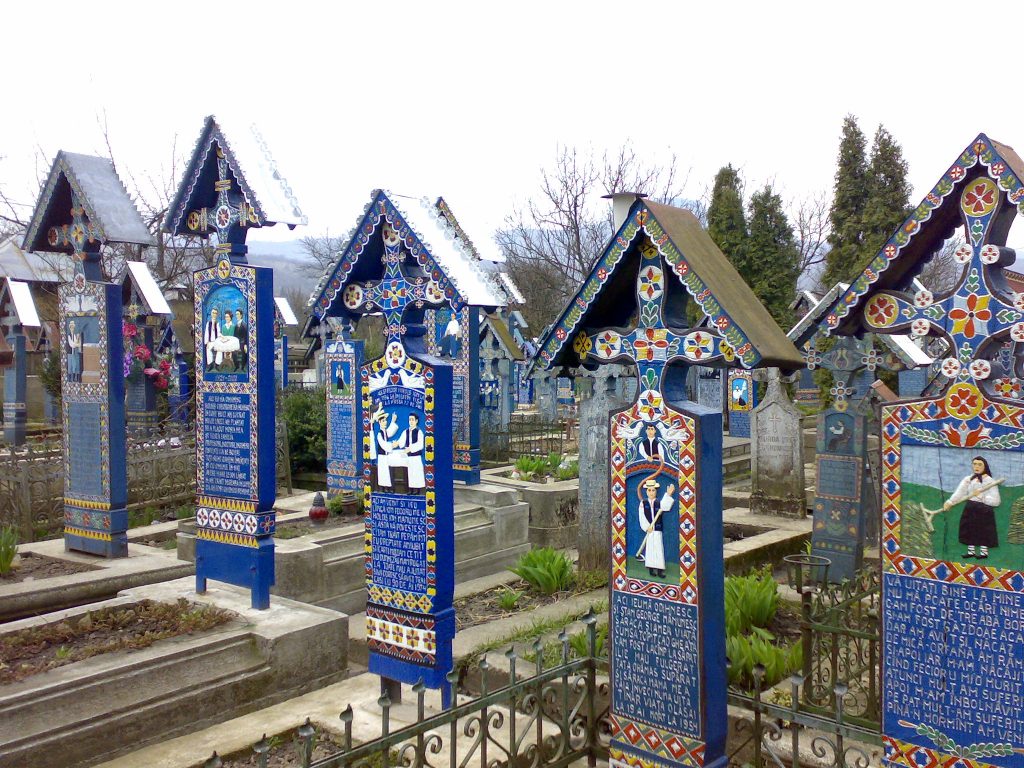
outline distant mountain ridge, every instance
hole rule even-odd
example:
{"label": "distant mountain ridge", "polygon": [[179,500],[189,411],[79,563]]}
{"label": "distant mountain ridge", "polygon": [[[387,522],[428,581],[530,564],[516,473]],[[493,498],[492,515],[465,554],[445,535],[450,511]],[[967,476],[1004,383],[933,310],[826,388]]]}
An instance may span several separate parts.
{"label": "distant mountain ridge", "polygon": [[[281,295],[286,292],[298,292],[308,298],[320,278],[313,266],[313,261],[305,252],[300,240],[278,242],[248,241],[248,262],[256,266],[270,267],[274,269],[274,295]],[[292,307],[298,312],[300,307]]]}

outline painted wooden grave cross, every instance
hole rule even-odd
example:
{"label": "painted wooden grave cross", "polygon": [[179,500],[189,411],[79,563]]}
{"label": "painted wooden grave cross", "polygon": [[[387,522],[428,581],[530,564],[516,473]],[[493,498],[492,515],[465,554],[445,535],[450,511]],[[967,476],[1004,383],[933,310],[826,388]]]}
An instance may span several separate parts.
{"label": "painted wooden grave cross", "polygon": [[274,545],[276,488],[273,271],[247,264],[245,238],[249,229],[283,223],[291,228],[306,221],[254,126],[233,135],[229,143],[220,124],[212,115],[205,123],[165,222],[165,229],[173,235],[217,236],[217,264],[193,273],[196,388],[195,399],[197,456],[196,513],[196,591],[203,593],[210,578],[249,588],[253,608],[269,609],[270,588],[274,581]]}
{"label": "painted wooden grave cross", "polygon": [[[982,134],[968,146],[830,312],[826,321],[834,333],[910,333],[945,339],[950,351],[940,366],[946,383],[939,395],[894,402],[881,407],[882,471],[883,740],[887,765],[956,765],[1018,768],[1024,764],[1024,613],[1024,411],[1019,400],[1024,334],[1024,295],[1012,289],[1004,272],[1015,256],[1004,244],[1011,223],[1024,204],[1024,163],[1016,152]],[[952,256],[961,271],[951,291],[935,297],[926,287],[912,290],[911,280],[960,223],[965,241]],[[1010,342],[1012,360],[997,374],[994,363]]]}
{"label": "painted wooden grave cross", "polygon": [[62,353],[62,405],[64,453],[64,515],[66,548],[112,557],[127,556],[127,496],[122,328],[120,287],[104,281],[100,259],[103,245],[118,242],[147,246],[156,244],[110,162],[101,158],[62,152],[58,154],[40,194],[23,243],[23,249],[68,252],[74,263],[73,279],[58,288],[60,337]]}
{"label": "painted wooden grave cross", "polygon": [[29,284],[6,277],[0,290],[0,324],[4,329],[4,339],[7,349],[2,351],[7,367],[4,376],[4,402],[3,406],[4,440],[8,445],[17,446],[25,444],[27,424],[27,348],[26,329],[41,329],[41,324]]}
{"label": "painted wooden grave cross", "polygon": [[[369,670],[381,676],[382,686],[394,700],[401,697],[401,683],[422,683],[442,690],[444,707],[451,704],[452,641],[455,633],[455,616],[452,604],[454,585],[454,522],[452,476],[452,366],[447,362],[425,355],[423,310],[446,300],[437,282],[422,275],[407,276],[403,271],[402,237],[388,220],[382,224],[384,279],[347,285],[343,295],[345,307],[355,313],[383,313],[386,343],[383,356],[362,366],[360,377],[362,394],[364,493],[368,512],[366,529],[367,637],[370,650]],[[398,484],[400,469],[404,475],[404,484]]]}
{"label": "painted wooden grave cross", "polygon": [[[545,368],[613,363],[635,364],[639,381],[637,400],[626,409],[611,413],[610,477],[611,517],[611,764],[617,768],[663,766],[723,766],[726,729],[721,500],[722,411],[685,401],[685,365],[800,366],[800,356],[689,212],[631,197],[627,214],[581,288],[541,342],[538,363]],[[707,327],[685,327],[686,303],[693,300],[710,322]]]}

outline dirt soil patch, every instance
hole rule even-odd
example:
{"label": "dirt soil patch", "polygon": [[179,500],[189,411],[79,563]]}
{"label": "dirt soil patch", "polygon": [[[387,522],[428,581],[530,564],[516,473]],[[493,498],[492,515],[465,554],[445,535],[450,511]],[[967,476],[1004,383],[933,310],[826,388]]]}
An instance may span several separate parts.
{"label": "dirt soil patch", "polygon": [[283,522],[277,521],[275,538],[284,539],[296,538],[310,534],[343,527],[364,521],[364,517],[362,513],[354,514],[331,515],[321,523],[314,523],[308,519],[297,519]]}
{"label": "dirt soil patch", "polygon": [[162,639],[209,630],[235,618],[236,614],[220,608],[194,604],[182,598],[174,603],[163,603],[147,600],[131,605],[104,608],[64,621],[31,627],[0,635],[0,685],[14,682],[51,669],[102,654],[120,650],[133,650],[145,648]]}
{"label": "dirt soil patch", "polygon": [[96,570],[97,566],[57,558],[53,558],[32,552],[19,553],[20,560],[18,566],[4,574],[0,574],[0,584],[13,583],[44,579]]}
{"label": "dirt soil patch", "polygon": [[[524,580],[519,580],[504,586],[496,587],[480,593],[455,600],[454,605],[456,613],[457,631],[514,615],[527,613],[541,607],[562,601],[573,596],[594,590],[601,585],[589,584],[577,589],[560,591],[551,595],[542,595],[533,591]],[[508,591],[521,593],[513,608],[509,610],[502,608],[499,600]]]}
{"label": "dirt soil patch", "polygon": [[776,645],[790,644],[801,638],[801,615],[800,608],[784,601],[780,600],[774,617],[767,630],[777,638]]}
{"label": "dirt soil patch", "polygon": [[[301,744],[294,734],[269,737],[270,750],[267,754],[267,768],[286,768],[303,765]],[[312,761],[318,761],[341,751],[342,745],[327,733],[318,731],[314,738]],[[257,754],[250,749],[243,752],[229,755],[223,759],[223,768],[256,768],[260,765]]]}

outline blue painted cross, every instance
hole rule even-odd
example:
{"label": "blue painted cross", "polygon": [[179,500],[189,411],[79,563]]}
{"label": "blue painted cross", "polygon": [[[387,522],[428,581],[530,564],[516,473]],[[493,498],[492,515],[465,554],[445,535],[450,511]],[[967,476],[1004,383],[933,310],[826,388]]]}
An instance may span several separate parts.
{"label": "blue painted cross", "polygon": [[188,214],[187,225],[190,231],[200,234],[217,233],[218,239],[217,253],[227,255],[232,263],[242,264],[246,262],[247,249],[245,242],[247,227],[262,226],[257,211],[247,203],[243,194],[234,181],[227,160],[219,146],[217,150],[218,179],[214,184],[217,197],[214,208],[193,210]]}
{"label": "blue painted cross", "polygon": [[662,393],[665,368],[671,362],[684,359],[692,364],[734,359],[735,353],[725,339],[706,328],[679,329],[665,324],[665,318],[678,314],[666,291],[665,278],[658,249],[648,242],[641,250],[641,260],[636,286],[638,309],[638,321],[636,327],[626,332],[613,328],[599,329],[591,334],[578,336],[573,344],[581,359],[585,356],[604,363],[617,362],[636,364],[640,383],[639,392],[653,391]]}
{"label": "blue painted cross", "polygon": [[[873,330],[880,333],[910,332],[919,337],[930,335],[945,338],[952,354],[942,362],[941,372],[947,378],[946,389],[956,380],[972,380],[988,394],[1003,397],[1014,390],[1019,391],[1024,373],[1024,358],[1020,353],[1024,339],[1024,294],[1016,293],[1009,287],[1002,272],[1015,258],[1014,251],[991,243],[1005,228],[1003,214],[1004,198],[991,178],[981,177],[966,186],[960,198],[961,214],[968,240],[956,250],[952,258],[963,267],[957,286],[943,296],[936,297],[925,288],[911,296],[894,291],[881,291],[870,299],[864,309],[865,322]],[[999,377],[992,377],[993,365],[1007,340],[1015,345],[1013,371]]]}
{"label": "blue painted cross", "polygon": [[[406,350],[424,352],[422,314],[425,308],[446,305],[448,300],[437,282],[423,275],[407,276],[402,269],[403,258],[399,234],[386,222],[383,227],[384,249],[383,261],[385,272],[382,279],[351,283],[344,289],[343,300],[345,308],[351,312],[361,314],[383,313],[385,320],[384,333],[387,339],[385,355],[390,366],[399,366]],[[414,311],[409,315],[405,314],[407,307]]]}
{"label": "blue painted cross", "polygon": [[71,223],[52,227],[47,231],[47,240],[50,246],[56,249],[68,246],[72,246],[75,276],[81,275],[87,280],[100,283],[103,279],[100,263],[100,249],[101,243],[98,232],[89,220],[78,194],[72,192]]}

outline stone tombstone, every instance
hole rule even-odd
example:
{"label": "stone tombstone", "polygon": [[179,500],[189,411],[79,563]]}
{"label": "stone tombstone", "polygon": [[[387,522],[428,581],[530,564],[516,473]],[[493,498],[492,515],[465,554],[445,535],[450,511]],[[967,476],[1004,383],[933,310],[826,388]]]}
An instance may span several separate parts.
{"label": "stone tombstone", "polygon": [[602,366],[596,373],[579,378],[584,394],[579,405],[579,528],[577,545],[580,571],[610,568],[610,554],[608,545],[609,515],[609,481],[610,413],[624,408],[628,403],[619,396],[617,390],[617,377],[613,375],[615,366]]}
{"label": "stone tombstone", "polygon": [[8,445],[19,446],[25,444],[27,424],[27,329],[41,329],[41,324],[29,284],[6,277],[0,290],[0,311],[2,315],[3,332],[9,358],[8,366],[4,374],[4,403],[3,410],[4,440]]}
{"label": "stone tombstone", "polygon": [[66,549],[114,557],[127,557],[127,500],[124,369],[120,286],[104,281],[100,259],[103,245],[120,242],[147,246],[155,243],[109,160],[59,151],[32,215],[22,249],[70,253],[74,262],[74,279],[58,288],[59,348],[61,354],[64,467],[64,539]]}
{"label": "stone tombstone", "polygon": [[[694,364],[757,366],[766,362],[762,348],[771,347],[773,361],[795,369],[801,362],[797,353],[690,212],[620,194],[615,199],[618,227],[586,279],[545,335],[534,363],[545,370],[609,364],[636,365],[637,399],[609,414],[608,474],[611,538],[609,765],[618,768],[641,766],[724,766],[727,726],[722,543],[722,413],[685,400],[686,367]],[[698,297],[707,327],[687,327],[686,295]],[[745,307],[742,323],[729,313],[733,305]]]}
{"label": "stone tombstone", "polygon": [[730,369],[728,373],[728,419],[729,433],[731,437],[750,438],[752,434],[751,427],[751,411],[757,404],[757,390],[750,371],[738,369]]}
{"label": "stone tombstone", "polygon": [[801,413],[789,399],[781,384],[781,378],[777,370],[769,370],[768,389],[764,400],[751,411],[751,476],[752,482],[751,509],[756,513],[803,517],[806,513],[805,486],[803,459]]}
{"label": "stone tombstone", "polygon": [[325,342],[323,358],[327,380],[326,392],[327,408],[327,482],[329,495],[334,496],[346,491],[362,490],[363,485],[362,446],[362,400],[359,388],[359,371],[363,361],[364,340],[334,338]]}
{"label": "stone tombstone", "polygon": [[853,578],[862,566],[866,525],[866,513],[873,490],[867,475],[865,417],[845,406],[841,409],[833,407],[817,415],[816,474],[812,535],[812,554],[828,558],[831,562],[827,572],[829,581],[837,583]]}
{"label": "stone tombstone", "polygon": [[126,423],[129,433],[140,435],[151,435],[158,427],[157,390],[167,390],[172,362],[168,359],[162,360],[158,354],[161,339],[160,325],[173,319],[173,313],[148,267],[144,262],[128,261],[122,281],[123,334],[125,347],[124,364],[126,383]]}
{"label": "stone tombstone", "polygon": [[276,486],[273,269],[248,266],[246,239],[249,229],[281,223],[293,227],[307,221],[254,126],[236,133],[228,140],[222,125],[212,116],[207,118],[165,221],[164,229],[174,236],[216,237],[216,264],[193,272],[195,361],[196,499],[196,592],[206,592],[209,578],[248,588],[253,609],[268,609],[274,577],[274,546]]}
{"label": "stone tombstone", "polygon": [[696,390],[697,402],[706,407],[720,411],[725,401],[722,372],[717,369],[701,367],[696,367]]}
{"label": "stone tombstone", "polygon": [[[1024,499],[1024,407],[1003,388],[1020,386],[1022,363],[1018,352],[1012,372],[994,375],[995,361],[1005,341],[1024,341],[1024,295],[1008,289],[1004,269],[1014,263],[1015,253],[1005,247],[1007,233],[1024,195],[1024,162],[1012,149],[981,134],[954,160],[940,180],[833,308],[828,321],[834,333],[912,333],[944,340],[953,353],[942,360],[935,394],[881,405],[882,565],[882,734],[886,765],[1024,767]],[[965,240],[951,256],[960,274],[950,292],[933,294],[928,287],[909,286],[906,279],[930,250],[917,242],[938,243],[959,230]]]}

